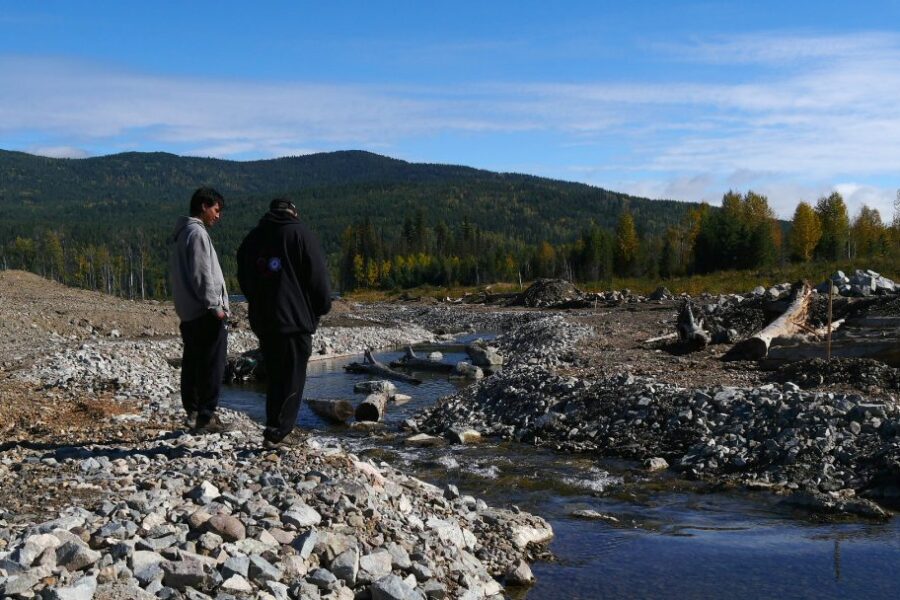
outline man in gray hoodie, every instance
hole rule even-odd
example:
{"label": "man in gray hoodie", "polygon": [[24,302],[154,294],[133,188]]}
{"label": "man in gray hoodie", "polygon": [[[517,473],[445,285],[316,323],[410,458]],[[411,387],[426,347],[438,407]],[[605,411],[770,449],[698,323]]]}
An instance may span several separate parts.
{"label": "man in gray hoodie", "polygon": [[180,217],[170,240],[170,273],[176,312],[181,322],[180,329],[184,345],[181,376],[181,397],[189,424],[197,433],[222,431],[222,425],[215,413],[217,406],[226,361],[227,337],[225,322],[229,309],[227,290],[217,255],[206,229],[219,221],[225,202],[221,194],[209,187],[201,187],[193,194],[190,204],[190,217]]}

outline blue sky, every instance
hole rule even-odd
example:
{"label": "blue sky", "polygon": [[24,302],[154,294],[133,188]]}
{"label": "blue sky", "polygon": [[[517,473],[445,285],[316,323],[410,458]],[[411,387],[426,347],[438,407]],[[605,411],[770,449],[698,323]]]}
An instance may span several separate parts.
{"label": "blue sky", "polygon": [[877,208],[888,221],[900,179],[900,2],[526,2],[388,2],[244,2],[0,1],[0,148],[53,156],[84,157],[138,149],[243,160],[343,149],[363,149],[416,162],[441,162],[554,177],[651,197],[718,203],[727,189],[764,192],[780,215],[788,218],[799,200],[811,201],[835,189],[844,194],[853,213],[864,203]]}

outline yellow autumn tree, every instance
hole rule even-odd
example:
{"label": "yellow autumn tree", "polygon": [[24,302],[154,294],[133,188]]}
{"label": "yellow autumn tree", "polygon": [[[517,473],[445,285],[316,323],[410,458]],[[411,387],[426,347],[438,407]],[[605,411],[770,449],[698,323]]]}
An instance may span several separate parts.
{"label": "yellow autumn tree", "polygon": [[552,277],[555,275],[556,263],[556,252],[552,245],[545,241],[542,241],[535,252],[534,263],[535,276],[540,277]]}
{"label": "yellow autumn tree", "polygon": [[814,251],[822,235],[822,227],[818,216],[810,204],[801,201],[795,210],[789,237],[789,242],[792,254],[794,258],[803,262],[808,262],[812,257]]}
{"label": "yellow autumn tree", "polygon": [[870,257],[881,253],[886,246],[887,230],[881,219],[879,210],[863,205],[853,222],[850,235],[852,243],[856,256],[865,257]]}
{"label": "yellow autumn tree", "polygon": [[617,271],[619,275],[625,276],[633,274],[638,259],[639,241],[636,231],[633,217],[630,211],[626,210],[621,213],[616,230],[616,240],[614,256]]}

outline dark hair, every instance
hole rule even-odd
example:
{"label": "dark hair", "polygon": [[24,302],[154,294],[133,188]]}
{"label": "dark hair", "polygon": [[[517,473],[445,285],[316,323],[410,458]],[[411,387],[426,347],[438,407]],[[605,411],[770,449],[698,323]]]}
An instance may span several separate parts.
{"label": "dark hair", "polygon": [[222,210],[225,208],[225,201],[223,196],[213,188],[209,187],[201,187],[196,190],[191,198],[190,207],[190,216],[194,217],[200,214],[205,206],[212,206],[218,204]]}
{"label": "dark hair", "polygon": [[275,198],[270,202],[269,209],[274,212],[284,212],[296,218],[298,215],[298,211],[294,203],[288,199],[284,198]]}

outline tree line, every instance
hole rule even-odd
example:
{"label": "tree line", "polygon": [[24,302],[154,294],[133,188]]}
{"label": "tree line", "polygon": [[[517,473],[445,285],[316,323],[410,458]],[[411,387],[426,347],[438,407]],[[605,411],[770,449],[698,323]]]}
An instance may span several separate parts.
{"label": "tree line", "polygon": [[790,224],[778,221],[765,196],[751,191],[741,194],[732,190],[724,195],[720,208],[704,203],[688,210],[681,222],[660,233],[640,233],[630,210],[625,205],[613,230],[592,222],[584,226],[573,241],[555,244],[545,240],[532,244],[479,229],[466,218],[454,229],[442,223],[430,225],[421,209],[405,219],[399,236],[387,236],[366,218],[347,227],[342,235],[338,277],[342,289],[405,288],[426,284],[439,286],[472,285],[500,281],[512,282],[544,277],[561,277],[578,282],[609,282],[614,277],[668,278],[719,271],[770,267],[795,262],[852,260],[900,255],[900,223],[895,215],[893,224],[885,224],[877,210],[864,206],[851,221],[843,197],[836,192],[818,199],[814,206],[800,201]]}
{"label": "tree line", "polygon": [[[777,220],[765,196],[749,191],[743,194],[729,190],[718,208],[704,203],[688,209],[680,221],[661,232],[641,230],[626,202],[613,228],[588,221],[572,240],[560,243],[545,239],[532,244],[504,232],[488,230],[464,214],[456,223],[432,222],[422,207],[407,215],[399,226],[385,227],[365,217],[347,226],[340,236],[340,250],[328,255],[333,278],[339,290],[408,288],[428,284],[437,286],[476,285],[500,281],[521,282],[543,277],[562,277],[577,282],[610,283],[613,277],[667,278],[725,270],[762,268],[792,262],[852,260],[874,257],[900,257],[900,223],[895,215],[893,224],[885,224],[877,210],[863,206],[851,220],[844,200],[837,191],[811,204],[800,201],[789,224]],[[134,299],[168,298],[170,292],[167,269],[167,235],[161,227],[120,229],[110,242],[89,241],[110,236],[91,231],[58,226],[32,229],[7,228],[0,250],[0,268],[28,270],[62,283]],[[230,289],[237,291],[232,248],[238,239],[217,230],[213,232]]]}

